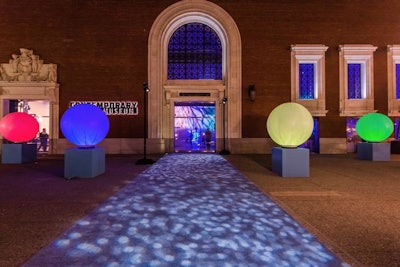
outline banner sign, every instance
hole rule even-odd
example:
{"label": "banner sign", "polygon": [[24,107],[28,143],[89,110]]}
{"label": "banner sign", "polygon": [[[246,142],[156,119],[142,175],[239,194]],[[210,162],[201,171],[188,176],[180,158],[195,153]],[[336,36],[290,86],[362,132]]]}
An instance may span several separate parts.
{"label": "banner sign", "polygon": [[71,101],[70,103],[70,107],[71,107],[78,104],[92,104],[102,109],[106,114],[107,115],[138,115],[138,102],[136,101]]}

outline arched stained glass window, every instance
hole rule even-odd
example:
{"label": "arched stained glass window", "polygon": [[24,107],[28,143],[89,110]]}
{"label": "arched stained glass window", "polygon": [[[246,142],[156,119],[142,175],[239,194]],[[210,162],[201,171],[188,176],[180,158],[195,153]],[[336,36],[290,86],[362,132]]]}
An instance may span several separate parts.
{"label": "arched stained glass window", "polygon": [[178,28],[171,37],[168,47],[168,79],[205,79],[222,80],[222,48],[220,40],[215,31],[207,25],[200,23],[188,23]]}

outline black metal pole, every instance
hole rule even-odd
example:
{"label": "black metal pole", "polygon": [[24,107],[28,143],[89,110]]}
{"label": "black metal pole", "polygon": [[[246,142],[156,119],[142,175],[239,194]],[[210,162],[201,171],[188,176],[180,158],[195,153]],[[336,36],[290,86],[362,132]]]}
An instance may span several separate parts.
{"label": "black metal pole", "polygon": [[227,98],[225,96],[222,101],[223,107],[223,117],[222,121],[223,131],[223,150],[221,150],[219,154],[222,155],[229,155],[230,153],[230,151],[226,149],[226,145],[225,122],[225,107],[227,102]]}
{"label": "black metal pole", "polygon": [[148,159],[146,158],[147,146],[146,142],[147,138],[147,95],[150,91],[147,82],[143,83],[144,95],[144,115],[143,138],[143,158],[137,160],[136,164],[138,165],[142,165],[153,164],[155,161],[151,159]]}

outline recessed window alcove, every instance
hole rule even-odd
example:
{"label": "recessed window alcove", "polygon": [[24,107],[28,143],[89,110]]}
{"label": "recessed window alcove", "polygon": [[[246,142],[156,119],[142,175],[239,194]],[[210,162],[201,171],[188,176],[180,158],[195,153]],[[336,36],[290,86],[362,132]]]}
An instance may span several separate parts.
{"label": "recessed window alcove", "polygon": [[[184,0],[176,3],[165,9],[156,19],[151,29],[149,36],[148,61],[148,82],[150,91],[148,98],[148,142],[150,152],[174,152],[174,108],[176,103],[187,102],[210,102],[215,103],[215,119],[216,151],[221,150],[224,131],[228,149],[233,140],[241,138],[242,101],[241,86],[241,43],[240,34],[234,20],[225,10],[213,3],[202,0]],[[199,23],[205,25],[213,30],[221,41],[222,55],[222,72],[221,79],[168,79],[168,46],[172,36],[180,27],[190,23]],[[222,101],[226,96],[228,100],[224,106]],[[222,116],[225,108],[226,116]]]}

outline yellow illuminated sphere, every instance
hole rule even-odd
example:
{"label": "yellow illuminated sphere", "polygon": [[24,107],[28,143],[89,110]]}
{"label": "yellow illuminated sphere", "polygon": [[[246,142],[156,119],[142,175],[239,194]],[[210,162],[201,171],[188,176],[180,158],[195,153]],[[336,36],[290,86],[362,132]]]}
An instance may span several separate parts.
{"label": "yellow illuminated sphere", "polygon": [[274,142],[283,147],[292,148],[296,147],[308,140],[312,133],[313,129],[313,118],[309,111],[303,106],[297,103],[293,103],[284,103],[280,105],[273,109],[268,118],[266,125],[269,135]]}

